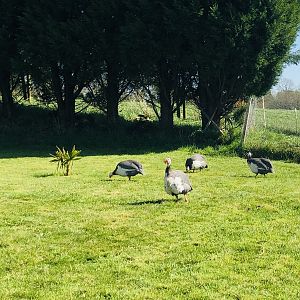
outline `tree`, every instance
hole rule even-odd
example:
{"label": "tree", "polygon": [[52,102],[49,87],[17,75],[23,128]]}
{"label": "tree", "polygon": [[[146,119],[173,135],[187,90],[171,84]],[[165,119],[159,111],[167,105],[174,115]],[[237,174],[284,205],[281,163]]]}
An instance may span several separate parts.
{"label": "tree", "polygon": [[24,60],[32,75],[32,81],[37,91],[43,100],[49,102],[56,102],[58,111],[58,119],[62,129],[72,128],[74,126],[75,110],[75,101],[85,85],[93,79],[95,75],[93,67],[97,62],[90,46],[92,41],[89,34],[88,22],[86,14],[90,1],[84,1],[80,0],[48,1],[28,0],[26,12],[21,20],[22,28],[20,38],[22,41],[22,52]]}
{"label": "tree", "polygon": [[17,33],[19,29],[19,24],[18,19],[21,14],[23,7],[23,1],[14,0],[8,1],[0,0],[0,12],[1,10],[0,19],[0,92],[2,96],[2,103],[3,107],[2,112],[4,117],[11,118],[13,113],[13,107],[14,103],[12,94],[16,84],[15,80],[15,76],[18,58]]}
{"label": "tree", "polygon": [[277,84],[277,87],[278,91],[289,91],[293,90],[293,88],[294,84],[292,80],[287,78],[281,78]]}
{"label": "tree", "polygon": [[300,50],[297,50],[297,51],[290,53],[287,61],[288,64],[296,64],[296,65],[300,63]]}
{"label": "tree", "polygon": [[126,60],[126,53],[124,52],[122,38],[123,40],[122,27],[124,26],[126,13],[128,9],[127,7],[128,1],[120,1],[105,0],[101,1],[94,1],[88,10],[88,14],[91,25],[93,29],[90,33],[93,38],[92,46],[95,51],[94,55],[99,59],[101,59],[102,63],[94,66],[98,70],[98,75],[92,83],[88,86],[89,91],[88,95],[95,99],[101,110],[106,113],[109,124],[114,124],[118,122],[119,115],[118,110],[119,102],[129,94],[130,90],[130,84],[131,80],[129,74],[129,67]]}
{"label": "tree", "polygon": [[139,75],[139,81],[138,86],[144,90],[153,106],[159,119],[161,127],[166,129],[173,127],[173,114],[183,102],[185,98],[186,75],[187,61],[189,61],[190,51],[190,46],[185,35],[190,35],[191,26],[190,21],[193,13],[191,4],[195,1],[178,1],[144,0],[142,1],[132,1],[124,31],[129,37],[126,45],[128,57],[137,68],[136,70]]}
{"label": "tree", "polygon": [[295,38],[299,25],[299,13],[300,5],[298,0],[283,2],[278,0],[254,1],[241,1],[209,1],[207,6],[203,8],[203,14],[196,17],[204,30],[196,26],[194,32],[198,37],[193,44],[196,55],[194,83],[191,87],[191,94],[195,102],[201,111],[202,123],[202,130],[208,130],[219,131],[221,119],[233,109],[235,103],[241,99],[246,99],[253,95],[260,96],[265,94],[272,86],[281,72],[282,67],[288,56],[289,50]]}

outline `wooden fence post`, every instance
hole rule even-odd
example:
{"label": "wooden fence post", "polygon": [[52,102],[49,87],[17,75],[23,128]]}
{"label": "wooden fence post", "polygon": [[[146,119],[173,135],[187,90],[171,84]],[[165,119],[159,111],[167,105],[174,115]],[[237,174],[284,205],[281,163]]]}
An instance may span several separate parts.
{"label": "wooden fence post", "polygon": [[265,108],[264,95],[262,98],[263,113],[264,127],[265,129],[267,127],[266,118]]}
{"label": "wooden fence post", "polygon": [[250,128],[252,124],[252,120],[255,106],[255,99],[252,97],[250,97],[246,111],[244,117],[244,121],[241,136],[240,145],[242,146],[245,142],[245,140],[248,134]]}
{"label": "wooden fence post", "polygon": [[298,115],[297,108],[295,108],[295,112],[296,122],[296,135],[298,135]]}

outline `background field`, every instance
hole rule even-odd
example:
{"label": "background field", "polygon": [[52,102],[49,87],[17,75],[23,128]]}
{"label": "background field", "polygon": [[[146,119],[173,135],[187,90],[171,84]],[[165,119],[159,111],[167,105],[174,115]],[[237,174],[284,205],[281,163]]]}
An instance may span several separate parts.
{"label": "background field", "polygon": [[247,137],[245,147],[250,150],[253,149],[255,153],[273,158],[291,160],[300,163],[300,114],[298,110],[297,115],[294,110],[272,109],[265,109],[265,122],[264,119],[264,114],[262,109],[256,109],[254,115],[253,126],[250,130],[249,136]]}
{"label": "background field", "polygon": [[289,146],[293,147],[297,146],[300,147],[300,111],[277,109],[265,109],[265,116],[266,128],[264,125],[264,114],[262,109],[256,109],[254,117],[254,122],[252,130],[253,135],[249,138],[255,140],[255,137],[261,135],[260,142],[264,142],[266,144],[271,140],[265,137],[268,132],[272,141],[277,143],[278,146]]}

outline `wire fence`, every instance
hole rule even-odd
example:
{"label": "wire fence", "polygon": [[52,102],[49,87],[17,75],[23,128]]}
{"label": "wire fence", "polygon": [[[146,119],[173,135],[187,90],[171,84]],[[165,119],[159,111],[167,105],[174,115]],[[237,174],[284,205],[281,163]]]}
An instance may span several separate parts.
{"label": "wire fence", "polygon": [[242,142],[247,142],[251,139],[255,139],[267,144],[270,139],[273,143],[277,142],[281,147],[285,142],[287,147],[293,146],[300,147],[300,113],[297,108],[291,109],[266,109],[264,105],[264,101],[260,99],[262,103],[259,108],[257,105],[257,99],[254,99],[249,102],[249,106],[246,113],[243,133],[244,135]]}

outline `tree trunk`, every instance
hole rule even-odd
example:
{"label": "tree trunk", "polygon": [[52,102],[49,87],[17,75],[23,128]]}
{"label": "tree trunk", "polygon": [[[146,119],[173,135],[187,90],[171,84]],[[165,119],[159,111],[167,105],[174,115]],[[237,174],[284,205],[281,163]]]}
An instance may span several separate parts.
{"label": "tree trunk", "polygon": [[59,125],[62,130],[72,129],[74,127],[75,107],[75,99],[76,97],[74,93],[75,86],[74,85],[72,76],[70,72],[66,71],[64,72],[64,76],[62,76],[60,71],[57,65],[53,65],[52,68],[52,79],[53,89],[57,103],[58,107],[58,117]]}
{"label": "tree trunk", "polygon": [[73,81],[72,74],[71,76],[70,72],[66,72],[65,76],[64,77],[65,85],[64,83],[65,91],[65,97],[64,102],[65,100],[64,125],[65,129],[71,129],[74,127],[75,123],[75,97],[74,93],[75,87]]}
{"label": "tree trunk", "polygon": [[0,75],[0,89],[2,97],[3,109],[3,115],[4,117],[9,119],[12,117],[13,111],[13,100],[12,93],[10,85],[10,77],[11,75],[9,71],[5,70],[1,70]]}
{"label": "tree trunk", "polygon": [[58,117],[60,126],[62,130],[64,130],[73,129],[75,124],[75,100],[73,96],[74,95],[66,95],[64,99],[62,101],[58,101]]}
{"label": "tree trunk", "polygon": [[118,110],[119,102],[119,87],[118,74],[116,66],[112,63],[108,63],[107,68],[107,86],[106,91],[107,91],[106,95],[107,99],[107,120],[109,124],[115,124],[118,122],[119,118]]}
{"label": "tree trunk", "polygon": [[178,98],[176,101],[176,112],[177,118],[180,118],[181,116],[180,106],[180,102]]}
{"label": "tree trunk", "polygon": [[171,97],[170,82],[169,84],[170,79],[168,77],[168,73],[166,64],[162,62],[160,65],[159,76],[159,92],[160,108],[161,106],[160,113],[160,124],[161,128],[165,129],[169,129],[173,128],[174,124],[173,119],[173,114]]}
{"label": "tree trunk", "polygon": [[161,108],[160,113],[161,114],[160,123],[161,128],[165,129],[169,129],[173,128],[174,123],[173,122],[173,113],[172,109],[171,98],[170,94],[164,86],[163,82],[160,86],[160,104]]}
{"label": "tree trunk", "polygon": [[213,131],[220,131],[220,116],[216,114],[214,114],[214,111],[202,109],[201,112],[202,126],[202,130]]}
{"label": "tree trunk", "polygon": [[21,78],[22,91],[23,95],[23,99],[28,101],[29,103],[30,101],[30,89],[29,76],[28,74],[26,75],[22,75]]}
{"label": "tree trunk", "polygon": [[202,93],[201,98],[201,113],[202,127],[202,131],[208,132],[210,136],[219,136],[221,133],[220,127],[221,119],[221,115],[219,109],[218,101],[216,95],[212,95],[208,90],[207,88],[207,92]]}
{"label": "tree trunk", "polygon": [[26,76],[26,82],[27,94],[27,98],[30,103],[31,100],[31,96],[30,81],[30,76],[28,73]]}
{"label": "tree trunk", "polygon": [[183,118],[185,121],[186,117],[186,100],[184,100],[183,103]]}

